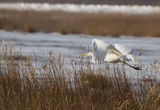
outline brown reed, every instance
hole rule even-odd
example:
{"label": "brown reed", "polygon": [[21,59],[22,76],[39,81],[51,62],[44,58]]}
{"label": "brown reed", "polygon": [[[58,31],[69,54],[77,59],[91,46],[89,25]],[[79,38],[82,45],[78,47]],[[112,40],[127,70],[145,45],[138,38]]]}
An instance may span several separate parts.
{"label": "brown reed", "polygon": [[[127,73],[124,66],[119,65],[113,66],[107,65],[103,68],[99,67],[97,68],[93,68],[90,63],[85,63],[83,58],[78,60],[74,59],[71,59],[70,64],[71,68],[67,68],[65,65],[65,58],[61,56],[57,58],[53,57],[51,51],[48,63],[40,65],[36,68],[33,64],[33,60],[29,57],[24,60],[22,54],[23,53],[15,52],[7,47],[1,48],[0,65],[0,106],[1,110],[160,110],[160,93],[159,91],[160,85],[158,77],[148,78],[150,72],[155,76],[159,74],[159,63],[155,61],[150,68],[153,68],[153,71],[149,71],[146,68],[138,72],[138,74],[143,74],[141,79],[135,77],[127,78],[126,74],[133,74],[131,73]],[[15,55],[19,59],[13,59]]]}
{"label": "brown reed", "polygon": [[122,35],[143,36],[151,36],[156,37],[160,36],[160,14],[150,14],[146,15],[146,14],[139,15],[133,14],[111,13],[106,14],[104,13],[70,13],[59,11],[50,11],[46,12],[42,11],[41,12],[33,11],[26,11],[4,10],[0,10],[1,15],[0,20],[0,29],[4,29],[9,31],[13,30],[17,30],[27,32],[37,32],[41,31],[46,32],[58,32],[64,34],[81,34],[100,35],[104,36],[108,35],[116,37]]}

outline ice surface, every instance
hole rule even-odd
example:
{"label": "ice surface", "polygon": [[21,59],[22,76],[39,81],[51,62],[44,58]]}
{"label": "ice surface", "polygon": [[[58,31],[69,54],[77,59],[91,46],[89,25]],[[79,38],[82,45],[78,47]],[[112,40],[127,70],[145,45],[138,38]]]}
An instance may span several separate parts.
{"label": "ice surface", "polygon": [[92,5],[80,4],[82,5],[74,4],[58,4],[40,3],[0,3],[0,9],[23,10],[27,10],[44,11],[48,11],[57,10],[69,12],[77,12],[94,13],[100,13],[98,12],[105,13],[110,13],[115,12],[131,14],[143,14],[158,13],[160,12],[160,8],[159,6],[141,5],[143,6],[135,5],[106,5],[108,4],[102,5]]}
{"label": "ice surface", "polygon": [[[77,57],[80,53],[87,52],[88,47],[91,46],[91,42],[94,38],[103,40],[111,44],[118,43],[123,44],[133,49],[138,52],[138,51],[142,51],[142,56],[140,56],[142,61],[147,63],[148,62],[152,62],[154,58],[155,59],[159,59],[160,53],[160,38],[152,38],[140,37],[140,38],[128,36],[121,36],[117,38],[112,38],[109,36],[103,37],[99,36],[81,35],[73,35],[71,34],[67,35],[63,35],[56,33],[44,33],[40,32],[34,33],[24,33],[15,31],[11,32],[3,31],[5,30],[0,30],[0,38],[3,39],[4,43],[6,42],[9,46],[9,47],[13,47],[15,50],[19,50],[21,48],[22,51],[25,56],[30,55],[33,53],[33,49],[37,56],[46,56],[51,50],[55,56],[59,56],[57,55],[61,54],[66,56]],[[80,44],[83,48],[81,51],[80,48]]]}
{"label": "ice surface", "polygon": [[[44,33],[40,32],[34,33],[24,33],[15,31],[11,32],[3,31],[5,30],[0,30],[0,39],[4,40],[3,41],[3,44],[7,43],[7,45],[17,51],[21,49],[22,54],[25,56],[29,56],[33,55],[33,51],[34,51],[39,61],[39,63],[44,63],[47,61],[49,54],[50,50],[53,54],[53,56],[58,57],[60,53],[63,56],[74,58],[80,58],[79,54],[85,53],[88,51],[88,47],[91,46],[91,42],[94,38],[103,40],[108,43],[112,44],[116,43],[120,43],[125,45],[135,50],[136,54],[137,53],[142,50],[142,56],[137,56],[137,60],[145,65],[149,65],[154,62],[152,61],[156,58],[159,62],[160,60],[160,38],[154,38],[140,37],[140,38],[129,36],[121,36],[117,38],[112,38],[109,36],[103,36],[105,37],[100,36],[80,35],[74,35],[70,34],[68,35],[64,35],[56,33]],[[82,49],[80,49],[80,44],[82,47]]]}

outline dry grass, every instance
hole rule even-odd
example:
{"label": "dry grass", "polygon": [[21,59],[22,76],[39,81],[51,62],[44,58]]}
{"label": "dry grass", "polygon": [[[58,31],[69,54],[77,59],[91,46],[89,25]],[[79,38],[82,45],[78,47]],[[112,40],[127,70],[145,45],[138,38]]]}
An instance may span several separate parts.
{"label": "dry grass", "polygon": [[0,10],[0,29],[3,29],[11,31],[12,30],[18,30],[26,32],[35,32],[39,31],[50,32],[58,32],[64,34],[68,34],[70,33],[75,34],[79,34],[84,33],[82,34],[101,35],[106,35],[117,36],[124,35],[145,36],[160,36],[160,14],[140,15],[132,15],[116,13],[112,14],[94,13],[96,14],[78,13],[68,13],[57,11],[44,12],[28,11]]}
{"label": "dry grass", "polygon": [[[94,69],[96,68],[91,67],[90,63],[84,64],[83,59],[77,60],[71,59],[70,63],[71,69],[65,67],[64,58],[60,56],[59,58],[54,58],[50,52],[49,63],[47,64],[43,64],[35,68],[29,56],[26,60],[23,60],[22,54],[17,52],[12,52],[12,49],[7,49],[6,47],[1,49],[0,66],[0,106],[1,110],[159,110],[160,108],[160,91],[159,93],[160,84],[158,79],[154,78],[153,79],[145,77],[141,79],[135,79],[136,85],[131,84],[131,80],[126,78],[126,69],[122,66],[116,66],[112,68],[108,64],[105,69],[100,68]],[[146,74],[150,73],[154,76],[158,76],[159,72],[159,62],[155,62],[151,65],[152,71],[147,71],[147,68],[139,72],[139,74]],[[15,60],[13,56],[19,56],[19,60]],[[113,77],[108,76],[113,73]],[[38,77],[37,73],[40,75]],[[7,56],[10,55],[10,57]]]}

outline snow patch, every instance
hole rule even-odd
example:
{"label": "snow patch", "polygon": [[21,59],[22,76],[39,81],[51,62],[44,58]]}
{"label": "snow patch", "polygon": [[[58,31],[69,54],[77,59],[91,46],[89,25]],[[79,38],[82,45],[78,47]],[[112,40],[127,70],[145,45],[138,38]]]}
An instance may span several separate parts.
{"label": "snow patch", "polygon": [[119,13],[136,14],[142,14],[159,13],[160,11],[160,7],[158,6],[142,5],[144,6],[134,5],[106,5],[108,4],[102,5],[92,5],[80,4],[82,5],[74,4],[58,4],[40,3],[0,3],[0,9],[4,9],[17,10],[21,11],[26,10],[43,11],[59,11],[72,12],[76,13],[80,12],[91,13]]}

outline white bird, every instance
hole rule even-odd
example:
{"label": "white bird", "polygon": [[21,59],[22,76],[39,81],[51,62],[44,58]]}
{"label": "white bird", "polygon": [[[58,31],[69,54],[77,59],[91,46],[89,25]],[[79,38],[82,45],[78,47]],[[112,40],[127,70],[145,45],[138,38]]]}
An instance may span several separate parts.
{"label": "white bird", "polygon": [[[97,64],[102,63],[107,63],[107,62],[111,63],[115,63],[122,62],[127,65],[131,67],[136,70],[141,70],[141,68],[136,65],[134,59],[133,54],[133,50],[121,44],[115,44],[115,46],[113,46],[101,40],[95,39],[93,39],[92,42],[92,52],[91,52],[84,54],[80,54],[80,56],[90,56],[92,57],[92,61],[94,64],[99,63]],[[128,63],[131,62],[132,62],[132,64]]]}

